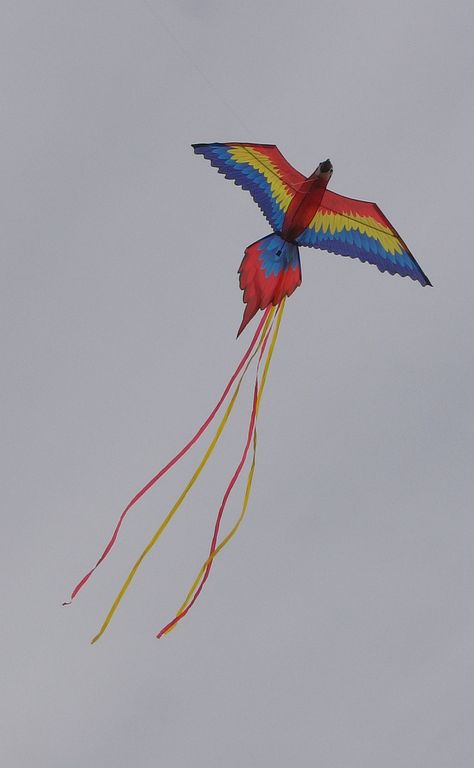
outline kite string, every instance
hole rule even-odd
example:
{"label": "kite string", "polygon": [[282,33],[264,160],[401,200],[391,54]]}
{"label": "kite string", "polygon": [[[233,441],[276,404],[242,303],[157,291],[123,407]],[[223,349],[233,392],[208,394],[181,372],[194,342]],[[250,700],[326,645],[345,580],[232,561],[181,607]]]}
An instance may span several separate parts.
{"label": "kite string", "polygon": [[156,543],[195,483],[210,457],[219,439],[232,411],[239,393],[243,379],[253,359],[260,350],[276,310],[272,306],[265,314],[265,320],[259,342],[256,349],[248,360],[238,381],[229,403],[214,435],[198,466],[182,492],[136,561],[124,582],[115,599],[99,631],[90,642],[95,643],[105,631],[121,601],[143,561]]}
{"label": "kite string", "polygon": [[232,105],[222,94],[208,77],[196,63],[187,49],[183,46],[181,42],[165,20],[162,14],[157,11],[156,7],[151,5],[149,0],[143,0],[150,12],[161,25],[167,34],[167,39],[171,38],[174,42],[176,48],[180,51],[182,55],[193,67],[207,84],[210,89],[237,119],[248,134],[254,133],[243,120],[241,116]]}
{"label": "kite string", "polygon": [[110,539],[101,555],[92,569],[87,572],[73,589],[69,601],[63,603],[64,606],[70,604],[98,567],[105,559],[114,545],[125,517],[131,508],[138,502],[141,497],[157,483],[159,479],[171,469],[199,439],[215,417],[227,396],[233,384],[249,358],[267,321],[272,308],[268,307],[259,324],[248,348],[226,386],[219,400],[207,418],[186,445],[156,474],[139,490],[126,506],[120,516]]}
{"label": "kite string", "polygon": [[[258,363],[254,391],[254,397],[247,440],[241,460],[225,492],[216,520],[209,556],[201,568],[191,588],[173,620],[163,627],[156,637],[160,638],[173,629],[176,625],[188,612],[199,596],[209,575],[214,558],[236,533],[246,513],[255,470],[257,440],[256,425],[260,404],[267,378],[270,364],[276,343],[283,313],[285,301],[285,296],[278,308],[276,325],[265,363],[260,388],[258,384],[258,370],[271,329],[269,331],[262,347]],[[216,547],[222,517],[228,498],[243,467],[248,453],[253,436],[253,456],[247,479],[242,509],[238,519],[234,526],[220,544]],[[199,588],[195,588],[200,580]]]}

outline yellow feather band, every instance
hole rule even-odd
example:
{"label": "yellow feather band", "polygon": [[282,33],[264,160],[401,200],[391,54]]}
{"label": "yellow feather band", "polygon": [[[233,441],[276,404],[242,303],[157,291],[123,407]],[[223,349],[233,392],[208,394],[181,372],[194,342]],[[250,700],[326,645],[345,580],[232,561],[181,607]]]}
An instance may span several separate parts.
{"label": "yellow feather band", "polygon": [[271,189],[272,196],[283,212],[286,212],[294,195],[294,192],[289,192],[287,186],[280,180],[280,173],[268,157],[261,155],[255,147],[249,148],[241,146],[236,146],[229,149],[229,152],[235,162],[248,165],[253,168],[264,176]]}
{"label": "yellow feather band", "polygon": [[393,234],[390,229],[371,217],[352,213],[350,217],[336,213],[318,210],[310,224],[310,228],[316,231],[325,233],[329,231],[333,235],[344,230],[349,231],[355,230],[377,240],[387,252],[392,254],[397,253],[403,253],[403,249],[396,235]]}

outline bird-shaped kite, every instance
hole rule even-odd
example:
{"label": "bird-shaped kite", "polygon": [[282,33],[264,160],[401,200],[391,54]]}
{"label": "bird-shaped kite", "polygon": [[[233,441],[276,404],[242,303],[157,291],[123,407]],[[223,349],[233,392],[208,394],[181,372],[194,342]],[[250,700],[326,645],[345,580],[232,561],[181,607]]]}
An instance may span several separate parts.
{"label": "bird-shaped kite", "polygon": [[[410,277],[424,286],[431,284],[403,240],[376,204],[346,197],[326,189],[333,172],[330,159],[323,161],[309,177],[305,177],[289,164],[274,144],[232,143],[193,144],[195,153],[202,155],[226,177],[249,192],[262,211],[273,231],[246,248],[239,271],[245,309],[238,336],[260,308],[265,311],[248,348],[211,413],[190,440],[132,499],[123,511],[110,539],[95,566],[82,578],[71,594],[70,603],[111,550],[127,513],[136,503],[203,435],[232,391],[230,398],[213,438],[188,483],[134,564],[93,642],[102,635],[146,555],[150,552],[196,481],[211,455],[235,405],[243,379],[253,359],[257,359],[252,405],[244,450],[228,484],[217,515],[209,553],[184,601],[173,619],[166,624],[157,636],[167,633],[185,616],[200,594],[217,555],[237,531],[246,513],[254,473],[257,441],[256,425],[261,400],[281,321],[285,300],[302,283],[299,246],[317,248],[373,264],[382,272]],[[251,446],[252,454],[240,515],[226,536],[219,541],[221,521],[230,494],[244,466]]]}
{"label": "bird-shaped kite", "polygon": [[250,192],[274,231],[248,247],[239,270],[246,306],[239,334],[257,311],[271,304],[277,305],[284,296],[290,296],[302,281],[298,246],[304,246],[322,249],[338,255],[347,256],[376,265],[380,271],[410,277],[425,286],[431,284],[404,242],[376,204],[346,197],[326,189],[334,168],[329,160],[322,161],[309,177],[305,177],[290,165],[275,145],[232,143],[193,144],[195,153],[202,155],[226,177]]}

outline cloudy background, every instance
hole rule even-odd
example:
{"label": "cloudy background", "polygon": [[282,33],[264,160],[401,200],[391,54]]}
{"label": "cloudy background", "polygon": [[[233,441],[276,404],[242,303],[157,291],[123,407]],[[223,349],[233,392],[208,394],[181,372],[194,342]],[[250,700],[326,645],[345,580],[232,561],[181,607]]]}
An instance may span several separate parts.
{"label": "cloudy background", "polygon": [[[138,0],[3,0],[0,39],[1,124],[2,504],[1,764],[21,768],[195,766],[327,766],[331,768],[471,768],[474,755],[472,565],[473,413],[472,93],[474,15],[471,2],[298,1]],[[296,168],[308,173],[328,155],[336,168],[330,187],[343,194],[377,201],[407,241],[435,287],[429,289],[354,261],[316,251],[303,251],[303,284],[288,303],[261,413],[257,474],[246,523],[220,557],[197,606],[173,634],[159,642],[153,636],[175,612],[206,552],[217,506],[242,443],[251,391],[245,388],[228,434],[201,481],[146,562],[100,643],[89,645],[127,571],[188,478],[201,452],[194,452],[131,513],[116,549],[70,608],[60,605],[97,556],[127,499],[186,441],[211,408],[252,333],[234,341],[243,308],[236,273],[244,247],[269,231],[253,200],[192,154],[192,141],[274,141]],[[239,512],[240,487],[225,517],[227,527]]]}

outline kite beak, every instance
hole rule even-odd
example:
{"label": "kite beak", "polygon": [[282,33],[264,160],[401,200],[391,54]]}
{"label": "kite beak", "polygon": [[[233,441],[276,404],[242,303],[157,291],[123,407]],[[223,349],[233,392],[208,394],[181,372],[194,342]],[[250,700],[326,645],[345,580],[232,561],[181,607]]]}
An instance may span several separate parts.
{"label": "kite beak", "polygon": [[326,180],[328,182],[332,175],[333,171],[333,167],[331,161],[328,159],[319,164],[319,176]]}

